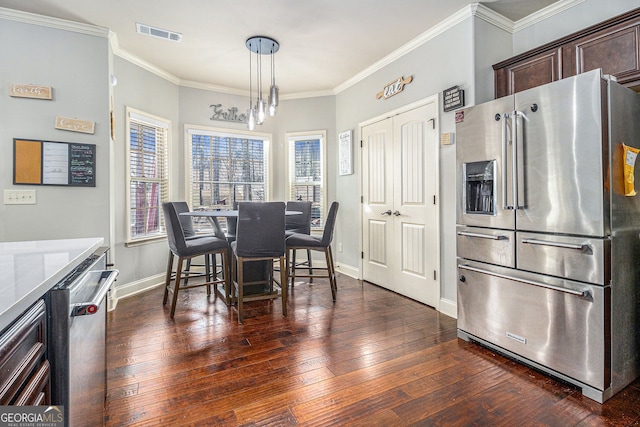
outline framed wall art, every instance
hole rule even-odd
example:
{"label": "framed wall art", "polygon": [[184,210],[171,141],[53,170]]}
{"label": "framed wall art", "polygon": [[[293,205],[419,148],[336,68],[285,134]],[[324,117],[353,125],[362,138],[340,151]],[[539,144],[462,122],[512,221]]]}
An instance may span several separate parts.
{"label": "framed wall art", "polygon": [[352,138],[352,134],[351,129],[340,133],[338,138],[339,142],[339,175],[346,175],[353,174],[353,155]]}

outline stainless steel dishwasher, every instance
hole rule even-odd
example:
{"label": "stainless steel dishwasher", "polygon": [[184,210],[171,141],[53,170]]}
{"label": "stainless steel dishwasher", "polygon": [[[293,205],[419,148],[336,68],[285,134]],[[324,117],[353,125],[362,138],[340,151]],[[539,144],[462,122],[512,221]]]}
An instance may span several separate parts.
{"label": "stainless steel dishwasher", "polygon": [[107,270],[107,248],[100,248],[85,260],[52,289],[48,294],[49,316],[49,333],[51,370],[52,374],[52,403],[64,406],[66,425],[75,427],[103,425],[106,393],[106,331],[107,293],[118,274],[118,270]]}

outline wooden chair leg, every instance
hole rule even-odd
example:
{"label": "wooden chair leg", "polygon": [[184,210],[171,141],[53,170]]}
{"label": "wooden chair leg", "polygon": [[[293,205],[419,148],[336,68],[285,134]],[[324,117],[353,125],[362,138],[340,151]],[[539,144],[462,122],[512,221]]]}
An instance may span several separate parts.
{"label": "wooden chair leg", "polygon": [[224,287],[225,301],[227,306],[231,305],[230,304],[230,273],[228,272],[229,268],[229,252],[225,250],[222,254],[222,272],[224,280]]}
{"label": "wooden chair leg", "polygon": [[184,257],[179,257],[178,262],[174,286],[173,296],[170,314],[170,317],[173,318],[174,316],[177,302],[178,292],[179,292],[182,269],[184,261]]}
{"label": "wooden chair leg", "polygon": [[285,257],[281,256],[280,259],[280,269],[281,275],[280,280],[281,284],[282,304],[283,316],[286,317],[287,315],[287,294],[288,290],[287,265]]}
{"label": "wooden chair leg", "polygon": [[296,260],[296,252],[297,252],[294,248],[292,251],[291,261],[292,259],[293,266],[295,266],[297,261]]}
{"label": "wooden chair leg", "polygon": [[[213,267],[213,275],[212,272],[210,260],[210,256],[209,254],[205,254],[204,256],[205,262],[205,280],[208,281],[212,281],[215,276],[216,272],[215,271],[215,262],[214,260]],[[207,285],[206,288],[206,292],[207,296],[211,296],[211,285]],[[215,260],[215,255],[214,253],[211,257]]]}
{"label": "wooden chair leg", "polygon": [[173,267],[173,263],[174,257],[173,253],[170,250],[169,253],[168,263],[165,282],[165,287],[163,300],[163,304],[164,306],[167,302],[169,289]]}
{"label": "wooden chair leg", "polygon": [[328,276],[330,284],[333,300],[335,303],[336,299],[336,289],[335,277],[333,269],[333,264],[331,248],[330,245],[324,249],[326,259]]}
{"label": "wooden chair leg", "polygon": [[[295,281],[296,271],[295,258],[294,258],[290,261],[292,262],[287,262],[287,263],[289,270],[288,277],[291,281],[291,285],[293,288]],[[287,248],[287,258],[292,258],[288,255],[292,252],[294,257],[295,257],[295,249]]]}
{"label": "wooden chair leg", "polygon": [[[311,250],[307,249],[307,261],[309,269],[308,268],[309,274],[311,276],[313,275],[313,271],[311,254]],[[310,277],[309,282],[309,283],[313,283],[313,278],[314,277]]]}
{"label": "wooden chair leg", "polygon": [[243,274],[243,258],[238,256],[237,263],[237,269],[236,273],[237,277],[237,284],[238,290],[237,301],[238,319],[239,325],[243,323]]}

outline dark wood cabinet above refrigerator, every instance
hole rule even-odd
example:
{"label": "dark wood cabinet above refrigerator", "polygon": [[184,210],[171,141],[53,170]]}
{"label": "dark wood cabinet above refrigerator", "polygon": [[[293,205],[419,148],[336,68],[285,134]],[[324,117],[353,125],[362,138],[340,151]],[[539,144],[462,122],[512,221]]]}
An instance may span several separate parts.
{"label": "dark wood cabinet above refrigerator", "polygon": [[495,98],[498,98],[598,68],[602,68],[604,74],[614,75],[619,83],[640,92],[640,7],[618,16],[493,65],[494,71]]}

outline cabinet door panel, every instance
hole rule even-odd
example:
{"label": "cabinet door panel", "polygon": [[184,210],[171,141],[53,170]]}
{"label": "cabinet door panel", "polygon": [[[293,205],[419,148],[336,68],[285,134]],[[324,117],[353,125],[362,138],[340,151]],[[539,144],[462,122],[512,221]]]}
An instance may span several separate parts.
{"label": "cabinet door panel", "polygon": [[603,69],[604,74],[609,74],[615,76],[621,84],[640,79],[639,44],[639,37],[640,25],[628,25],[618,26],[600,31],[569,44],[563,48],[563,56],[566,66],[563,72],[563,77],[566,77],[599,68]]}
{"label": "cabinet door panel", "polygon": [[[41,300],[25,313],[6,331],[0,337],[0,405],[17,405],[18,396],[30,385],[35,375],[39,378],[37,382],[41,385],[40,390],[47,394],[49,379],[48,363],[45,357],[46,343],[46,311],[44,302]],[[42,365],[47,365],[43,371]],[[48,396],[45,400],[48,405]]]}
{"label": "cabinet door panel", "polygon": [[546,52],[508,66],[496,73],[496,98],[508,95],[555,81],[561,78],[561,52],[559,48],[550,52]]}

